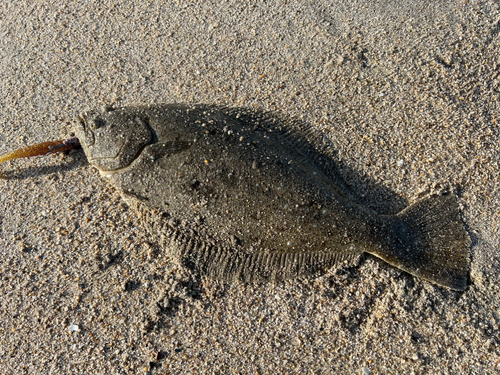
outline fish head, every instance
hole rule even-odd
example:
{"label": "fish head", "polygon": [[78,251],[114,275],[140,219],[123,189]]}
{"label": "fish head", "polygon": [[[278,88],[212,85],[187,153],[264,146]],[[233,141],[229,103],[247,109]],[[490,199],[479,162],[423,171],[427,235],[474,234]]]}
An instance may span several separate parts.
{"label": "fish head", "polygon": [[79,140],[90,163],[101,172],[114,172],[130,166],[138,157],[146,146],[153,143],[153,134],[146,115],[140,111],[129,112],[125,110],[115,109],[102,112],[91,112],[82,114],[78,119],[76,132]]}

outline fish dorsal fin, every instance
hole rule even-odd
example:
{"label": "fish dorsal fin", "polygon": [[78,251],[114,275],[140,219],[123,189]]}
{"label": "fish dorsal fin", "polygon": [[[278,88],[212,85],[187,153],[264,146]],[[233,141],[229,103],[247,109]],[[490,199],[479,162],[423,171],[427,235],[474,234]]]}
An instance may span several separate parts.
{"label": "fish dorsal fin", "polygon": [[200,105],[192,107],[198,110],[203,110],[207,117],[213,116],[219,118],[221,113],[225,114],[229,119],[237,119],[244,123],[253,125],[256,130],[261,129],[281,143],[286,142],[290,149],[297,151],[320,171],[321,171],[337,185],[341,189],[337,189],[348,195],[350,199],[357,200],[356,196],[345,182],[338,168],[333,144],[326,136],[314,127],[302,121],[292,118],[286,118],[280,114],[268,111],[236,107],[224,107]]}

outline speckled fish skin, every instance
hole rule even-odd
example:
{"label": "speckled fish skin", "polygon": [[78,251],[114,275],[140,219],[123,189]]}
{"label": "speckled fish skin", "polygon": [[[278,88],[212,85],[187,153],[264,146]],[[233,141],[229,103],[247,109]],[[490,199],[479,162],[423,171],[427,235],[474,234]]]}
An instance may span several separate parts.
{"label": "speckled fish skin", "polygon": [[77,134],[90,163],[116,187],[126,202],[136,210],[143,224],[156,241],[182,263],[204,274],[227,279],[279,279],[298,275],[317,274],[337,263],[368,252],[407,272],[437,284],[458,290],[465,290],[468,272],[470,240],[460,218],[457,200],[452,194],[428,196],[394,216],[379,215],[355,202],[335,168],[328,142],[312,129],[268,114],[242,109],[232,109],[201,105],[168,104],[162,105],[127,107],[86,114],[80,117]]}

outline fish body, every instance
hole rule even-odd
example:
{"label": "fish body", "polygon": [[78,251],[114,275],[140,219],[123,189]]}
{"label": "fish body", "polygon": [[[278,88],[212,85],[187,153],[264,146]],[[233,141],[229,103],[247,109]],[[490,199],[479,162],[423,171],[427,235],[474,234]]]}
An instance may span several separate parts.
{"label": "fish body", "polygon": [[466,288],[470,241],[460,218],[456,199],[452,194],[429,196],[395,215],[380,215],[359,204],[346,186],[336,169],[328,142],[313,129],[263,113],[246,110],[200,105],[167,104],[163,105],[128,107],[81,115],[77,135],[90,163],[115,186],[127,203],[135,209],[145,227],[158,243],[182,263],[202,273],[220,278],[259,279],[278,279],[299,275],[316,274],[340,262],[368,252],[407,272],[435,283],[458,290]]}

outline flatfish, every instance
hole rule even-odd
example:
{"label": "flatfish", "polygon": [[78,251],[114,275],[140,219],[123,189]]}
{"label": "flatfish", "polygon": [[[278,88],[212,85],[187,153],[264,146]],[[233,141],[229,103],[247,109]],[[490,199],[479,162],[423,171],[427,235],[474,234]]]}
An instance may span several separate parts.
{"label": "flatfish", "polygon": [[429,195],[395,215],[380,215],[359,204],[346,186],[336,169],[330,144],[312,128],[262,112],[238,108],[224,108],[206,105],[167,104],[106,109],[102,112],[90,112],[79,117],[77,136],[89,161],[114,186],[129,205],[136,210],[143,225],[156,242],[182,264],[202,274],[221,279],[255,280],[260,279],[281,279],[302,275],[317,275],[336,264],[367,252],[410,274],[451,289],[462,290],[466,288],[471,243],[460,216],[456,198],[452,193]]}

